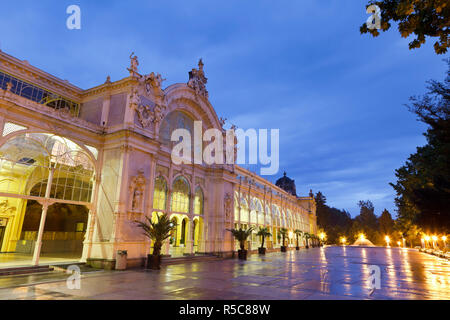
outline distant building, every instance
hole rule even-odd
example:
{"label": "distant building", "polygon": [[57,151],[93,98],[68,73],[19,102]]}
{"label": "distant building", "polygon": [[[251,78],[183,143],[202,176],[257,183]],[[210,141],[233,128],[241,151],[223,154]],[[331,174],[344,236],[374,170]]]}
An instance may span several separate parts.
{"label": "distant building", "polygon": [[295,180],[291,179],[290,178],[286,176],[286,172],[284,172],[283,177],[277,180],[275,184],[282,189],[291,194],[294,196],[297,196],[295,182]]}
{"label": "distant building", "polygon": [[[275,185],[237,165],[175,165],[171,160],[171,132],[176,128],[192,129],[194,120],[201,120],[206,128],[222,129],[223,121],[219,119],[208,99],[203,64],[189,72],[189,82],[173,84],[163,90],[161,75],[152,73],[145,75],[139,74],[137,57],[132,54],[128,77],[113,82],[108,76],[106,82],[90,89],[82,90],[65,80],[61,80],[5,53],[0,52],[0,195],[0,252],[10,253],[8,260],[26,263],[35,263],[51,257],[52,261],[76,260],[87,261],[93,265],[108,268],[114,266],[117,250],[127,250],[129,265],[140,265],[151,250],[152,243],[143,236],[135,221],[162,213],[168,213],[178,227],[163,247],[163,254],[177,255],[201,253],[212,253],[228,256],[238,247],[227,228],[268,226],[274,235],[267,243],[269,250],[281,246],[277,236],[280,228],[299,229],[312,233],[316,232],[315,202],[311,196],[297,197],[294,182],[285,176]],[[255,250],[260,240],[255,231],[248,246]],[[289,242],[295,246],[293,237]]]}

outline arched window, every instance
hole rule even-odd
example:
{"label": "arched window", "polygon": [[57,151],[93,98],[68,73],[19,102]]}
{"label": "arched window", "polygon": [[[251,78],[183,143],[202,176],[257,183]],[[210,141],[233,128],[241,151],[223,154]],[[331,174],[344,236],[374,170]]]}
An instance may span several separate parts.
{"label": "arched window", "polygon": [[16,136],[5,142],[0,148],[0,179],[7,181],[19,181],[13,185],[3,184],[1,192],[8,193],[44,197],[50,172],[50,168],[54,168],[53,178],[50,193],[50,198],[88,203],[92,201],[92,193],[95,171],[92,160],[89,156],[80,146],[68,139],[51,134],[43,133],[25,133]]}
{"label": "arched window", "polygon": [[155,181],[154,191],[153,202],[153,206],[154,210],[162,210],[162,211],[166,210],[167,187],[167,183],[163,177],[159,176]]}
{"label": "arched window", "polygon": [[162,144],[166,146],[170,146],[171,140],[171,136],[172,132],[176,129],[187,129],[192,135],[194,122],[192,118],[186,114],[180,111],[173,111],[166,116],[163,120],[160,128],[159,135],[159,139]]}
{"label": "arched window", "polygon": [[272,215],[274,223],[274,225],[278,226],[278,228],[281,224],[280,213],[279,209],[277,205],[273,204],[272,207]]}
{"label": "arched window", "polygon": [[272,217],[271,212],[269,206],[266,205],[265,216],[266,214],[266,221],[267,225],[271,226],[272,224]]}
{"label": "arched window", "polygon": [[184,177],[180,176],[174,181],[173,185],[173,189],[171,205],[171,209],[173,212],[188,213],[189,211],[189,198],[190,190],[188,181]]}
{"label": "arched window", "polygon": [[199,215],[203,215],[204,205],[204,197],[201,188],[197,188],[195,193],[194,208],[194,214]]}
{"label": "arched window", "polygon": [[244,197],[242,197],[240,202],[241,204],[241,222],[245,222],[246,223],[250,222],[250,220],[249,213],[250,213],[248,204]]}

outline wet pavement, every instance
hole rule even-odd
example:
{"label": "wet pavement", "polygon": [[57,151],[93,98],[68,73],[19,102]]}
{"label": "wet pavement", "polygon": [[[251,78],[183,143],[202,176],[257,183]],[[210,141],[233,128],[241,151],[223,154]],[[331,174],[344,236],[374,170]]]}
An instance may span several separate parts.
{"label": "wet pavement", "polygon": [[[81,289],[68,289],[66,282],[68,275],[61,273],[0,278],[0,299],[199,299],[229,300],[316,299],[450,299],[450,261],[413,250],[394,248],[327,247],[281,253],[270,253],[265,256],[251,255],[247,261],[229,260],[205,262],[166,266],[160,271],[133,270],[118,272],[94,272],[81,275]],[[380,276],[377,284],[377,270]],[[378,285],[380,289],[372,289]]]}

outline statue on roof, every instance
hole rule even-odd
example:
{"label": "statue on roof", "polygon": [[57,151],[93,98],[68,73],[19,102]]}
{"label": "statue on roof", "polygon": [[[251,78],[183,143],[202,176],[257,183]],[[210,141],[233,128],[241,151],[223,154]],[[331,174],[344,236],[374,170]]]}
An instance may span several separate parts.
{"label": "statue on roof", "polygon": [[135,77],[135,76],[140,77],[139,73],[138,72],[138,65],[139,67],[138,57],[132,52],[129,58],[130,58],[130,68],[128,68],[126,69],[130,72],[130,76]]}
{"label": "statue on roof", "polygon": [[187,84],[187,85],[195,91],[197,95],[203,96],[203,97],[207,98],[209,97],[209,93],[206,89],[207,78],[205,76],[203,68],[204,66],[202,59],[200,59],[198,65],[198,69],[193,68],[189,73],[189,80]]}

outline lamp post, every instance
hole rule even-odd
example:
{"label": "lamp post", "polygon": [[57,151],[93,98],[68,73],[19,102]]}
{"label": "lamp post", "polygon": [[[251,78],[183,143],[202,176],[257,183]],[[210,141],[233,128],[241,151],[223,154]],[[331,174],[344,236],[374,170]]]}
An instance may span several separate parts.
{"label": "lamp post", "polygon": [[438,239],[439,238],[435,235],[432,236],[433,244],[433,249],[437,248],[436,247],[436,242]]}
{"label": "lamp post", "polygon": [[422,236],[421,240],[421,244],[423,250],[425,247],[425,240]]}
{"label": "lamp post", "polygon": [[385,238],[386,243],[387,247],[390,247],[390,237],[386,235]]}
{"label": "lamp post", "polygon": [[427,247],[427,245],[431,238],[429,237],[431,236],[426,235],[425,238],[425,247]]}
{"label": "lamp post", "polygon": [[442,236],[442,238],[441,238],[443,242],[444,248],[444,253],[446,250],[446,244],[447,236]]}
{"label": "lamp post", "polygon": [[319,235],[320,241],[321,241],[321,245],[323,245],[323,243],[326,237],[326,234],[323,232],[322,231]]}
{"label": "lamp post", "polygon": [[341,237],[341,239],[340,240],[342,245],[345,246],[347,241],[346,237]]}

